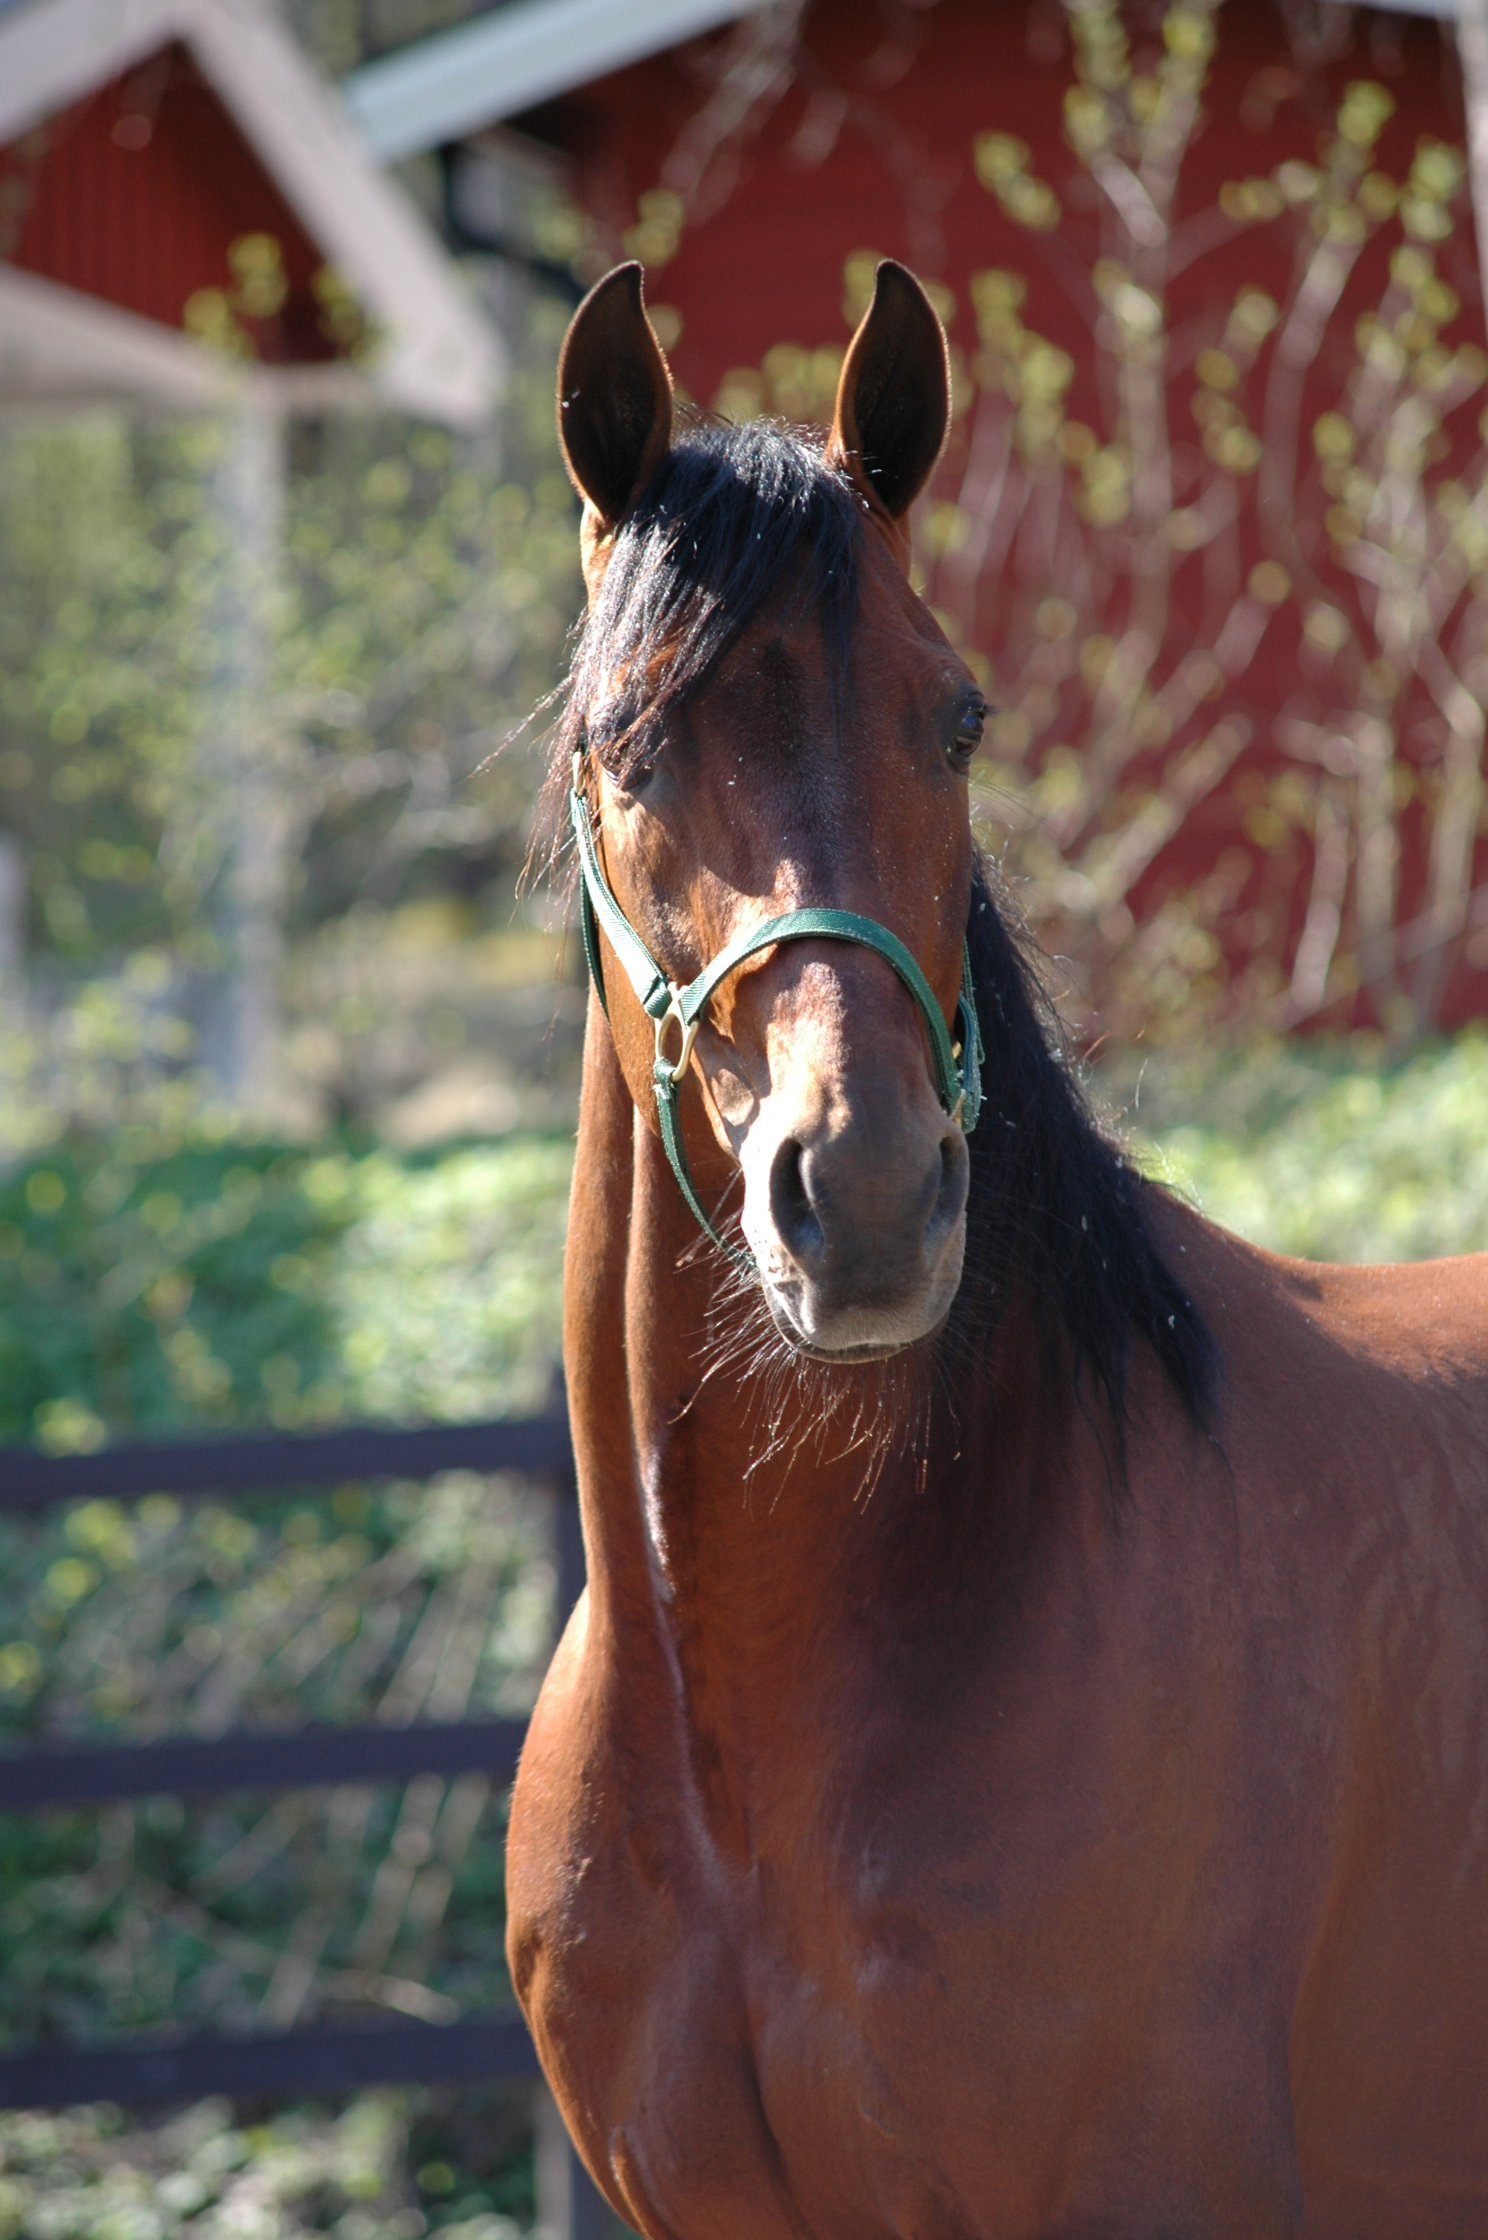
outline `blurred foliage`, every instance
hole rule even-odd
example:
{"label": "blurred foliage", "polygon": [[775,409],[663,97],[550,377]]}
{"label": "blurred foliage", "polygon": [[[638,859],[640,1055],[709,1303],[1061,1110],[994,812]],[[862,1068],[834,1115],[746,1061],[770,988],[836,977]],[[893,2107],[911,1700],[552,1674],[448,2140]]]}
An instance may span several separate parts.
{"label": "blurred foliage", "polygon": [[[0,1188],[0,1437],[76,1452],[114,1436],[210,1425],[526,1413],[548,1400],[558,1342],[561,1253],[571,1149],[566,1141],[515,1139],[400,1165],[387,1151],[291,1150],[241,1137],[167,1142],[127,1126],[101,1147],[77,1139],[14,1172]],[[547,1497],[515,1480],[453,1471],[429,1482],[267,1492],[234,1505],[89,1501],[0,1525],[0,1733],[12,1739],[220,1732],[225,1726],[521,1716],[533,1701],[550,1642],[554,1582]],[[504,2002],[501,1797],[482,1776],[378,1790],[347,1788],[183,1806],[172,1799],[0,1822],[0,2037],[91,2036],[155,2026],[287,2026],[310,2015],[391,2010],[435,2021]]]}
{"label": "blurred foliage", "polygon": [[390,2012],[434,2024],[511,2005],[504,1955],[503,1865],[505,1805],[481,1776],[421,1777],[404,1790],[295,1791],[278,1800],[240,1795],[209,1812],[167,1801],[5,1822],[0,1867],[8,1891],[1,1910],[9,1951],[0,2032],[11,2046],[57,2037],[91,2042],[137,2031],[273,2029],[311,2022],[386,2019]]}
{"label": "blurred foliage", "polygon": [[208,521],[213,429],[200,426],[132,435],[122,421],[101,417],[6,430],[0,440],[0,799],[5,828],[23,841],[36,911],[30,937],[70,955],[98,955],[111,944],[159,938],[174,928],[185,897],[157,864],[174,818],[173,789],[187,770],[209,676],[212,537]]}
{"label": "blurred foliage", "polygon": [[435,1164],[401,1163],[389,1153],[291,1149],[235,1135],[174,1142],[128,1124],[103,1141],[75,1137],[0,1179],[0,1439],[76,1452],[113,1438],[200,1423],[222,1425],[265,1420],[288,1427],[342,1419],[452,1417],[529,1412],[543,1404],[558,1349],[561,1260],[571,1148],[566,1140],[520,1139],[451,1153]]}
{"label": "blurred foliage", "polygon": [[565,1141],[514,1142],[448,1154],[424,1169],[404,1167],[385,1154],[343,1164],[317,1162],[306,1174],[306,1187],[325,1194],[339,1188],[355,1211],[328,1272],[327,1305],[336,1331],[348,1408],[363,1416],[471,1418],[482,1414],[536,1412],[547,1399],[561,1338],[561,1270],[572,1147]]}
{"label": "blurred foliage", "polygon": [[338,76],[379,55],[453,27],[489,9],[493,0],[287,0],[286,14],[303,43],[329,75]]}
{"label": "blurred foliage", "polygon": [[276,1728],[304,1716],[340,1724],[515,1713],[534,1698],[553,1589],[544,1504],[518,1482],[452,1471],[421,1486],[400,1483],[311,1493],[282,1488],[231,1508],[156,1495],[126,1506],[99,1499],[5,1525],[7,1567],[0,1596],[0,1733],[116,1734],[142,1740],[173,1731],[214,1732],[240,1721]]}
{"label": "blurred foliage", "polygon": [[19,975],[0,975],[0,1157],[7,1165],[76,1131],[97,1132],[119,1123],[177,1135],[197,1122],[204,1100],[221,1102],[220,1090],[192,1060],[195,1037],[192,1021],[183,1012],[167,953],[147,947],[132,954],[114,971],[78,975],[59,986],[18,985]]}
{"label": "blurred foliage", "polygon": [[490,763],[558,676],[565,635],[579,604],[575,505],[552,435],[552,366],[567,307],[535,296],[524,348],[536,364],[517,371],[504,403],[500,456],[436,430],[378,429],[347,416],[305,426],[292,452],[286,571],[289,593],[280,653],[281,694],[305,741],[313,818],[303,856],[302,918],[321,923],[359,898],[383,905],[408,891],[477,893],[503,872],[502,901],[525,846],[525,818],[537,775],[533,758],[515,752]]}
{"label": "blurred foliage", "polygon": [[[282,563],[267,603],[272,642],[261,724],[289,799],[279,805],[297,870],[287,899],[290,925],[321,923],[359,897],[384,904],[418,882],[472,893],[518,863],[533,774],[519,754],[473,777],[554,681],[578,594],[574,507],[551,437],[551,368],[563,307],[535,298],[528,345],[541,371],[518,370],[504,407],[501,445],[369,413],[301,423],[291,431]],[[234,523],[214,495],[232,428],[216,421],[137,427],[114,415],[11,428],[0,439],[0,816],[25,849],[34,902],[31,943],[94,968],[121,950],[161,945],[175,970],[210,970],[221,961],[212,901],[236,836],[212,734],[222,588]]]}
{"label": "blurred foliage", "polygon": [[197,2240],[287,2240],[330,2231],[340,2240],[416,2240],[433,2230],[457,2240],[512,2240],[531,2223],[530,2168],[512,2152],[525,2116],[509,2091],[365,2092],[340,2109],[293,2107],[262,2117],[215,2098],[151,2123],[131,2123],[108,2105],[59,2113],[0,2113],[0,2240],[166,2240],[177,2232]]}
{"label": "blurred foliage", "polygon": [[295,945],[284,976],[284,1068],[303,1100],[348,1127],[368,1127],[402,1149],[452,1140],[571,1129],[575,1117],[587,991],[580,944],[573,933],[543,930],[564,906],[545,889],[522,906],[541,923],[486,930],[457,897],[427,898],[382,914],[361,906]]}
{"label": "blurred foliage", "polygon": [[[289,423],[276,563],[266,581],[237,547],[260,432],[212,421],[132,425],[108,413],[0,431],[0,874],[19,866],[29,921],[18,945],[0,877],[4,1172],[0,1178],[0,1441],[86,1452],[109,1439],[234,1426],[529,1413],[551,1400],[570,1144],[518,1134],[429,1161],[318,1139],[311,1150],[254,1131],[221,1067],[224,993],[243,972],[244,859],[328,1109],[344,1117],[356,1100],[325,1041],[375,1033],[396,1046],[365,1099],[410,1088],[433,1058],[509,1029],[523,1045],[497,1086],[499,1126],[530,1125],[509,1073],[533,1077],[560,991],[552,942],[532,931],[497,937],[510,912],[537,750],[494,761],[561,669],[566,627],[578,603],[574,505],[553,442],[552,363],[567,308],[533,289],[508,290],[516,364],[497,429],[459,438],[380,413]],[[548,1495],[505,1477],[279,1490],[230,1507],[95,1500],[0,1526],[0,1733],[11,1742],[341,1722],[522,1716],[551,1646],[554,1576]],[[0,2040],[285,2026],[390,2013],[437,2021],[506,2003],[502,1795],[483,1776],[184,1804],[172,1799],[0,1821]],[[532,2223],[528,2093],[360,2095],[343,2113],[305,2112],[235,2123],[225,2106],[194,2110],[174,2126],[125,2125],[109,2112],[0,2120],[0,2233],[152,2240],[181,2227],[269,2236],[334,2227],[347,2240],[411,2240],[430,2226],[497,2240]],[[411,925],[449,928],[480,952],[475,977],[435,971]],[[343,951],[371,994],[352,1026]]]}
{"label": "blurred foliage", "polygon": [[[283,1077],[285,957],[355,917],[363,950],[392,907],[448,906],[470,932],[509,921],[541,751],[529,715],[556,681],[579,594],[574,501],[557,456],[551,374],[567,306],[548,292],[513,284],[513,366],[497,427],[459,436],[382,412],[293,420],[281,431],[230,419],[136,424],[109,412],[0,430],[0,1070],[6,1091],[1,1148],[13,1157],[71,1127],[99,1128],[120,1115],[175,1127],[223,1100],[311,1128],[345,1114],[346,1070],[323,1056],[297,1097]],[[375,1110],[379,1086],[352,1086]]]}
{"label": "blurred foliage", "polygon": [[1395,1060],[1362,1053],[1358,1044],[1294,1043],[1263,1050],[1153,1061],[1128,1093],[1112,1078],[1104,1084],[1108,1096],[1124,1099],[1151,1168],[1193,1197],[1208,1217],[1273,1250],[1316,1260],[1357,1263],[1393,1262],[1488,1250],[1488,1034],[1476,1029]]}

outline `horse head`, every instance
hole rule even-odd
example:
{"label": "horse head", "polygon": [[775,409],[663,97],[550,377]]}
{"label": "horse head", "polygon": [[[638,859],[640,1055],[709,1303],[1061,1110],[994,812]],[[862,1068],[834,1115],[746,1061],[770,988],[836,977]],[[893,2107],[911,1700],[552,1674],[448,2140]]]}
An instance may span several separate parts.
{"label": "horse head", "polygon": [[[559,367],[559,423],[565,458],[583,502],[582,551],[589,606],[563,729],[587,874],[600,905],[593,956],[626,1082],[642,1113],[675,1074],[678,1177],[717,1204],[742,1175],[741,1235],[778,1329],[796,1349],[838,1362],[881,1358],[931,1335],[946,1318],[962,1274],[968,1181],[966,1094],[955,1089],[977,1029],[962,966],[973,871],[966,779],[986,710],[976,682],[910,585],[907,515],[939,456],[950,408],[945,338],[923,291],[903,268],[887,262],[845,360],[826,447],[776,423],[736,429],[681,419],[633,264],[609,274],[575,314]],[[727,968],[691,1018],[677,997],[716,959],[799,913],[811,913]]]}

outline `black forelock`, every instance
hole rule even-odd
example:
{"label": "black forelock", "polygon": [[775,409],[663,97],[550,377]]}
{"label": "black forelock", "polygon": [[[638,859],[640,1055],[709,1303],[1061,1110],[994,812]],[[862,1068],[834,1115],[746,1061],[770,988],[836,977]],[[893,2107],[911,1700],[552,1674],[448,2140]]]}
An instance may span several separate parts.
{"label": "black forelock", "polygon": [[590,722],[590,741],[615,776],[623,778],[655,754],[664,713],[707,679],[768,602],[783,596],[795,612],[817,617],[835,687],[845,672],[857,599],[862,503],[847,476],[825,461],[818,438],[776,421],[757,421],[741,427],[701,424],[688,428],[616,536],[603,582],[577,644],[560,743],[566,756],[577,743],[578,725]]}

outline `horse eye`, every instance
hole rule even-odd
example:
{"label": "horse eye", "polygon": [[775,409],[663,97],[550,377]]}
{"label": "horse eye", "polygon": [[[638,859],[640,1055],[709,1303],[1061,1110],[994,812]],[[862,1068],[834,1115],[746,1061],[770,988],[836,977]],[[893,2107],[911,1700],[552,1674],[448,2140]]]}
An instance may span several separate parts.
{"label": "horse eye", "polygon": [[633,795],[641,794],[655,774],[659,757],[659,741],[638,734],[635,727],[614,728],[595,742],[596,755],[614,785]]}
{"label": "horse eye", "polygon": [[982,744],[987,710],[986,704],[979,699],[967,703],[960,709],[948,749],[950,759],[959,768],[965,768]]}

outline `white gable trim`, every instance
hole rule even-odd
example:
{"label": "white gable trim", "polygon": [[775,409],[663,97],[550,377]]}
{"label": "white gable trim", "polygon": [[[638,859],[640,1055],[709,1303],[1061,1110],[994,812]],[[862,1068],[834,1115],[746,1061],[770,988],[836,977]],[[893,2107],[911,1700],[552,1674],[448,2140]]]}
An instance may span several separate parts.
{"label": "white gable trim", "polygon": [[348,276],[386,340],[371,378],[382,395],[412,411],[459,423],[475,422],[490,409],[504,368],[500,345],[445,253],[396,184],[383,174],[331,90],[321,82],[263,0],[32,0],[0,18],[0,142],[7,141],[177,37],[184,41],[316,242]]}
{"label": "white gable trim", "polygon": [[153,51],[165,41],[185,34],[177,0],[32,0],[30,0],[31,4],[12,9],[0,23],[0,143],[5,143]]}
{"label": "white gable trim", "polygon": [[512,0],[509,5],[360,68],[341,85],[346,106],[371,147],[387,162],[432,148],[747,14],[750,0]]}
{"label": "white gable trim", "polygon": [[258,402],[288,410],[321,410],[371,404],[376,393],[364,377],[344,362],[285,369],[245,365],[225,359],[159,323],[0,262],[0,413],[50,411],[129,400],[168,410],[201,411]]}
{"label": "white gable trim", "polygon": [[[370,146],[387,162],[436,147],[746,14],[762,0],[510,0],[507,5],[360,67],[342,82],[343,99]],[[1459,14],[1458,0],[1386,0],[1387,9],[1450,19]]]}
{"label": "white gable trim", "polygon": [[15,268],[0,265],[0,397],[6,407],[69,406],[131,397],[188,410],[209,408],[225,401],[230,368],[195,342],[154,322]]}

